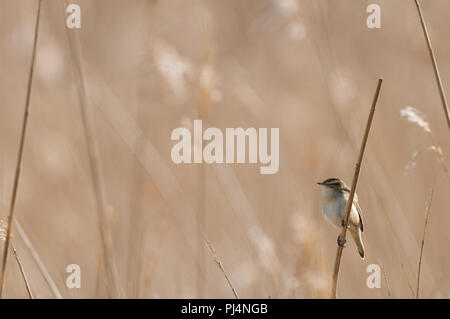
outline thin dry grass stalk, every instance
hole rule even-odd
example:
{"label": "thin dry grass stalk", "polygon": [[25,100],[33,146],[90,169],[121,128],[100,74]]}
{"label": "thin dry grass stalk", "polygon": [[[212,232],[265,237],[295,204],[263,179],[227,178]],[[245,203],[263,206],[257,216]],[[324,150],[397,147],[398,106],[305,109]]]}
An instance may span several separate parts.
{"label": "thin dry grass stalk", "polygon": [[[364,135],[360,149],[357,163],[356,163],[353,177],[351,190],[348,201],[346,207],[345,222],[345,226],[341,229],[340,239],[345,242],[346,235],[348,222],[351,209],[353,204],[353,200],[355,193],[359,175],[361,165],[372,121],[374,115],[375,109],[382,83],[383,79],[380,78],[375,93],[369,115]],[[336,298],[337,281],[342,253],[343,251],[343,245],[339,245],[337,251],[332,281],[332,288],[331,297]]]}
{"label": "thin dry grass stalk", "polygon": [[424,19],[420,5],[419,0],[415,0],[415,2],[420,19],[421,24],[425,38],[427,43],[428,49],[433,66],[434,73],[435,75],[436,81],[438,85],[440,96],[444,112],[446,116],[446,119],[449,130],[450,130],[450,117],[448,105],[446,96],[443,87],[437,63],[434,52],[428,32]]}
{"label": "thin dry grass stalk", "polygon": [[208,240],[206,240],[206,244],[215,260],[216,264],[217,264],[224,275],[236,299],[239,299],[238,295],[232,284],[230,279],[225,270],[222,264],[222,263],[218,257],[215,250],[212,246]]}
{"label": "thin dry grass stalk", "polygon": [[22,276],[24,280],[27,291],[30,299],[34,299],[31,289],[22,265],[18,256],[17,251],[14,246],[12,242],[11,241],[11,246],[17,262]]}
{"label": "thin dry grass stalk", "polygon": [[34,67],[36,58],[36,51],[38,38],[41,7],[42,0],[39,0],[38,4],[36,21],[32,52],[31,61],[29,72],[27,91],[24,115],[22,125],[19,149],[16,165],[12,194],[8,218],[7,236],[6,236],[4,248],[3,252],[2,267],[0,275],[0,298],[2,297],[4,282],[4,278],[6,269],[9,247],[11,240],[12,221],[13,221],[16,200],[20,176],[24,145],[28,120],[29,108],[31,96],[32,83],[34,71]]}
{"label": "thin dry grass stalk", "polygon": [[420,257],[419,256],[418,271],[417,278],[416,295],[416,299],[419,299],[420,281],[421,268],[423,255],[426,231],[429,218],[430,212],[436,181],[436,176],[434,179],[433,185],[430,192],[430,195],[427,207],[424,226],[421,244]]}
{"label": "thin dry grass stalk", "polygon": [[415,292],[409,279],[408,278],[408,277],[405,270],[404,264],[401,261],[400,264],[401,268],[403,275],[404,275],[410,291],[412,293],[413,299],[415,296]]}
{"label": "thin dry grass stalk", "polygon": [[388,296],[390,298],[392,298],[392,296],[389,283],[388,278],[386,273],[382,262],[380,261],[382,260],[378,260],[378,262],[383,273],[383,275],[385,282],[387,290]]}
{"label": "thin dry grass stalk", "polygon": [[[81,47],[78,31],[67,29],[66,27],[75,78],[77,83],[82,121],[88,151],[89,163],[98,215],[98,226],[100,235],[102,260],[106,275],[106,286],[107,292],[110,297],[117,297],[118,291],[116,270],[113,258],[112,241],[112,237],[108,221],[108,214],[109,212],[102,173],[100,154],[96,136],[94,118],[92,108],[87,98],[87,86],[85,81]],[[65,1],[66,7],[69,1]]]}
{"label": "thin dry grass stalk", "polygon": [[63,298],[54,281],[50,275],[47,269],[39,255],[31,243],[31,242],[17,219],[15,219],[15,226],[19,235],[23,241],[26,247],[30,253],[34,261],[38,267],[42,275],[46,281],[52,291],[54,295],[57,299],[63,299]]}

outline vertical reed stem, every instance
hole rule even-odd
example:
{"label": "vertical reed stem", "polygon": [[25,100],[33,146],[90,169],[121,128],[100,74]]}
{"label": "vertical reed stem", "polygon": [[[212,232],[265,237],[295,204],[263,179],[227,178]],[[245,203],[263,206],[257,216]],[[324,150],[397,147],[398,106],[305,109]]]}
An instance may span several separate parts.
{"label": "vertical reed stem", "polygon": [[7,223],[8,223],[7,234],[3,252],[2,267],[0,275],[0,299],[2,296],[4,283],[4,279],[6,268],[9,249],[11,240],[12,226],[19,182],[20,176],[23,153],[26,131],[28,120],[29,108],[31,95],[33,75],[36,56],[36,52],[38,37],[39,24],[40,20],[41,4],[42,0],[39,0],[38,5],[34,36],[30,68],[29,73],[27,91],[24,115],[22,125],[19,149],[16,164],[12,194],[8,218]]}
{"label": "vertical reed stem", "polygon": [[[354,173],[353,177],[351,190],[348,201],[347,200],[345,219],[345,225],[341,231],[340,238],[342,242],[345,242],[347,227],[350,213],[352,206],[359,175],[361,165],[371,125],[375,110],[376,105],[383,80],[380,78],[376,89],[368,119],[364,135],[360,149],[358,160],[356,164]],[[337,281],[342,253],[343,251],[343,246],[338,246],[335,262],[332,283],[332,287],[331,298],[336,298]]]}
{"label": "vertical reed stem", "polygon": [[438,67],[434,52],[428,32],[426,25],[419,2],[419,0],[415,0],[415,2],[420,19],[421,24],[425,38],[427,43],[429,54],[431,59],[436,80],[438,87],[443,108],[446,118],[447,124],[450,131],[450,118],[449,109],[446,96],[443,87]]}
{"label": "vertical reed stem", "polygon": [[424,228],[422,238],[420,254],[418,266],[417,282],[416,291],[416,299],[418,299],[419,298],[420,282],[421,269],[423,254],[425,238],[428,221],[432,202],[434,191],[436,181],[436,177],[435,177],[432,188],[430,193],[430,197],[428,202],[425,220]]}

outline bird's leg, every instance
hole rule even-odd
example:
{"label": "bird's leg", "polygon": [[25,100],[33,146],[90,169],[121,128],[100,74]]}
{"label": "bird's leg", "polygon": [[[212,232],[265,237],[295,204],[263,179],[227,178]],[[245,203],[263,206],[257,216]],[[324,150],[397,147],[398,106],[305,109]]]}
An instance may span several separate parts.
{"label": "bird's leg", "polygon": [[341,240],[341,235],[340,233],[337,239],[337,242],[338,246],[345,248],[345,246],[346,240]]}

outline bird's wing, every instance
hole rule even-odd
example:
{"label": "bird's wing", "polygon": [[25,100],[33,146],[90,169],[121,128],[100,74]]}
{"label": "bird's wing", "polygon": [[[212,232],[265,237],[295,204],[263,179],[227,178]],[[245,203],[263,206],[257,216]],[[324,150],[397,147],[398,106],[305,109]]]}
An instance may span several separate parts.
{"label": "bird's wing", "polygon": [[353,203],[355,206],[357,210],[360,220],[360,228],[362,232],[364,230],[362,218],[362,211],[359,204],[357,195],[355,192],[354,196]]}
{"label": "bird's wing", "polygon": [[[358,198],[357,194],[355,192],[353,200],[353,204],[354,204],[357,210],[360,220],[360,228],[362,232],[364,230],[362,218],[362,210],[359,205]],[[343,190],[344,192],[348,193],[352,192],[346,187],[344,187]],[[347,199],[348,201],[348,196]]]}

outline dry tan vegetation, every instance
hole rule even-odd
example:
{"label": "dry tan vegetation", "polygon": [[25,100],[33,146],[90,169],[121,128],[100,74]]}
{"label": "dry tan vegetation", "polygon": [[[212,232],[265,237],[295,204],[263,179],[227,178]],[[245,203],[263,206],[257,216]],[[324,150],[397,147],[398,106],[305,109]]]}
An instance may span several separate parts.
{"label": "dry tan vegetation", "polygon": [[[229,282],[240,298],[329,298],[338,231],[325,221],[320,213],[321,191],[315,183],[333,175],[351,182],[376,78],[384,79],[356,191],[364,214],[365,261],[361,261],[351,241],[344,250],[339,275],[338,293],[340,298],[414,298],[424,225],[424,217],[435,175],[437,176],[421,262],[420,298],[450,298],[448,211],[450,184],[447,171],[450,137],[429,55],[414,1],[378,0],[382,10],[382,29],[369,30],[366,26],[366,8],[370,1],[324,0],[212,0],[78,0],[82,10],[82,26],[78,33],[78,52],[67,38],[63,0],[43,0],[29,116],[14,218],[12,234],[17,255],[8,257],[3,297],[21,298],[55,298],[59,293],[65,298],[127,297],[150,298],[234,298]],[[0,195],[2,220],[7,221],[21,132],[38,1],[27,0],[0,0]],[[190,128],[197,117],[205,119],[210,127],[280,127],[280,171],[274,175],[260,175],[258,165],[176,165],[170,159],[172,129],[182,126]],[[429,0],[421,3],[444,87],[447,92],[450,78],[448,0]],[[79,264],[82,272],[82,288],[69,290],[65,284],[67,264]],[[368,289],[366,266],[382,262],[382,289]],[[412,125],[399,114],[409,105],[420,111]],[[83,94],[90,113],[94,134],[90,134],[83,108]],[[93,170],[92,143],[97,144],[99,171]],[[74,53],[79,55],[84,71],[77,71]],[[103,205],[99,212],[99,193],[104,192]],[[92,181],[102,179],[102,191]],[[211,255],[206,238],[217,255]],[[84,80],[85,94],[79,91]],[[31,288],[28,293],[24,277]]]}

